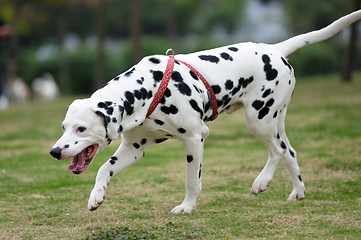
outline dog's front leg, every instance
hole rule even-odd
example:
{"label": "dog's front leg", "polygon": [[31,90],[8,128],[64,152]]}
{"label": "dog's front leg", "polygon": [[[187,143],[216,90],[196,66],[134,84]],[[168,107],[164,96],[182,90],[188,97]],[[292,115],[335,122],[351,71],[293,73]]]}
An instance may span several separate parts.
{"label": "dog's front leg", "polygon": [[200,136],[196,136],[194,137],[185,139],[184,142],[185,142],[187,166],[186,169],[186,195],[184,200],[181,205],[174,208],[171,212],[174,213],[190,213],[195,211],[196,207],[196,201],[198,196],[201,191],[202,187],[201,182],[201,171],[203,155],[204,145],[204,137]]}
{"label": "dog's front leg", "polygon": [[136,162],[140,160],[143,156],[143,149],[138,149],[133,146],[127,145],[124,140],[114,155],[104,164],[101,167],[98,171],[94,188],[91,192],[90,197],[88,203],[88,209],[92,211],[97,209],[101,205],[105,198],[105,193],[110,180],[112,176],[121,171],[127,168]]}

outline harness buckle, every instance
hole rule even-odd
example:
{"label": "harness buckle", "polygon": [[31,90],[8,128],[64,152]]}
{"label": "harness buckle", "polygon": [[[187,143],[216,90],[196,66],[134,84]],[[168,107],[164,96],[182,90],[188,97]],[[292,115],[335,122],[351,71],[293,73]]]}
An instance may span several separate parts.
{"label": "harness buckle", "polygon": [[173,57],[174,57],[175,53],[174,53],[173,49],[169,48],[166,52],[166,55]]}

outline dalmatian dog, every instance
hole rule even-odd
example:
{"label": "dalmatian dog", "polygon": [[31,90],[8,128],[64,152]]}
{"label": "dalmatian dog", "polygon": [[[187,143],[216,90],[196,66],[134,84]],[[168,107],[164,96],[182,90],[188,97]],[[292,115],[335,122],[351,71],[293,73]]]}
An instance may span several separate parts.
{"label": "dalmatian dog", "polygon": [[[107,187],[111,178],[118,173],[140,160],[144,155],[145,147],[163,142],[169,139],[179,139],[184,142],[186,154],[186,195],[184,201],[173,209],[171,213],[189,213],[195,211],[197,198],[201,190],[202,163],[204,146],[209,130],[205,123],[215,117],[212,109],[215,104],[211,100],[211,95],[215,94],[218,113],[231,113],[244,106],[248,129],[268,148],[269,156],[266,164],[252,185],[251,193],[256,195],[266,190],[281,158],[284,162],[291,176],[293,189],[288,198],[289,201],[299,201],[305,198],[305,188],[297,161],[297,155],[286,135],[284,122],[288,105],[291,99],[295,85],[294,72],[286,57],[299,48],[330,38],[345,27],[361,18],[361,9],[337,20],[323,29],[297,36],[276,44],[241,43],[194,53],[174,56],[175,62],[168,86],[151,115],[147,116],[147,112],[163,78],[170,56],[156,55],[143,58],[139,63],[124,73],[112,79],[88,98],[74,101],[68,108],[64,121],[62,122],[63,134],[50,151],[51,155],[58,160],[74,158],[68,169],[75,174],[80,174],[86,170],[95,156],[111,142],[121,136],[122,143],[112,157],[102,165],[97,174],[95,185],[90,195],[87,208],[94,211],[103,203]],[[188,63],[201,73],[211,87],[211,92],[194,72],[180,61]]]}

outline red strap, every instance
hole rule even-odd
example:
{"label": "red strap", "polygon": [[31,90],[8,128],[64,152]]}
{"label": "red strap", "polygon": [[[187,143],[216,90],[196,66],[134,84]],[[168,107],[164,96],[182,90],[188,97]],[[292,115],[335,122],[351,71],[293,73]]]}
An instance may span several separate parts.
{"label": "red strap", "polygon": [[212,121],[216,119],[218,116],[217,108],[218,108],[217,104],[217,100],[213,90],[205,78],[193,67],[187,63],[183,61],[179,60],[176,60],[182,63],[188,67],[194,73],[195,73],[198,78],[200,78],[203,83],[208,91],[209,92],[212,103],[212,113],[211,119]]}
{"label": "red strap", "polygon": [[[168,61],[167,66],[160,85],[151,103],[147,113],[146,118],[148,118],[153,112],[161,100],[167,88],[170,79],[173,72],[175,58],[171,55]],[[216,98],[213,90],[209,84],[206,80],[197,70],[187,63],[183,61],[179,60],[175,60],[182,63],[188,67],[203,83],[208,91],[209,92],[212,103],[212,111],[213,113],[211,117],[211,120],[215,120],[218,116],[217,107],[217,100]]]}
{"label": "red strap", "polygon": [[147,113],[146,118],[148,118],[153,112],[161,100],[166,90],[170,79],[173,72],[174,64],[174,57],[172,56],[170,56],[168,61],[167,66],[160,85],[151,103]]}

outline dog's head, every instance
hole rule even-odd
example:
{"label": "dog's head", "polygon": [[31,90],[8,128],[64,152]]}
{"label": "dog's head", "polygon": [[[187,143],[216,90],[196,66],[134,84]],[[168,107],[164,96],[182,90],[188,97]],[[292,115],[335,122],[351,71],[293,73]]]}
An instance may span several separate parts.
{"label": "dog's head", "polygon": [[97,153],[104,149],[111,141],[118,138],[122,129],[120,124],[123,113],[123,107],[112,102],[99,99],[88,98],[88,99],[75,100],[69,107],[64,120],[62,123],[63,130],[63,134],[59,140],[54,145],[50,152],[53,157],[59,160],[62,160],[73,157],[73,161],[69,168],[74,174],[80,174],[86,170]]}

